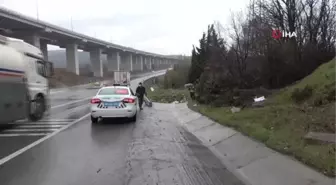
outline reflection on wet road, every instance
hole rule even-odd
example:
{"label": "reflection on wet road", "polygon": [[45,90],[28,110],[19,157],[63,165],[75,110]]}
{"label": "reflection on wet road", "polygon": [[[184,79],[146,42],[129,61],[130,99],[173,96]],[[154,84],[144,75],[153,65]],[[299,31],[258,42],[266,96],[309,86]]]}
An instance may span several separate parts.
{"label": "reflection on wet road", "polygon": [[[45,119],[35,123],[17,123],[0,131],[0,159],[9,154],[51,133],[56,132],[82,117],[79,122],[53,136],[3,164],[0,163],[0,185],[105,185],[109,184],[116,185],[159,185],[163,184],[168,185],[174,184],[185,185],[242,185],[240,181],[225,168],[217,157],[195,137],[178,125],[176,119],[171,112],[165,110],[166,105],[156,104],[151,108],[146,108],[138,114],[138,121],[134,123],[121,119],[109,119],[93,125],[88,116],[84,117],[89,111],[88,101],[67,104],[61,107],[54,108]],[[71,97],[71,101],[76,101],[93,95],[97,90],[83,89],[76,92],[55,94],[53,102],[63,101],[62,97]],[[142,79],[132,81],[132,88]],[[68,103],[65,101],[57,105]],[[9,133],[14,135],[4,136]],[[30,135],[35,133],[40,135]]]}

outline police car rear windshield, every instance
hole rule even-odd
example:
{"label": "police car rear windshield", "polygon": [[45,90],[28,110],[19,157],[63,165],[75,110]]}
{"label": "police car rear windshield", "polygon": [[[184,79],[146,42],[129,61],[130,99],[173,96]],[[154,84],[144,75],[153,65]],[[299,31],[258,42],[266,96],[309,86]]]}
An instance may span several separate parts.
{"label": "police car rear windshield", "polygon": [[98,95],[129,95],[129,90],[125,88],[104,88],[106,89],[101,89]]}

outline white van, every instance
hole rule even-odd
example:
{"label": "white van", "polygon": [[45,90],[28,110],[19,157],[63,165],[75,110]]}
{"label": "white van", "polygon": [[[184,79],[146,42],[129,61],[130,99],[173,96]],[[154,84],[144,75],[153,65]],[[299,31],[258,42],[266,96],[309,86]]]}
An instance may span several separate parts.
{"label": "white van", "polygon": [[36,121],[42,118],[45,112],[49,110],[50,107],[49,102],[49,86],[47,78],[51,76],[53,72],[53,66],[51,62],[48,62],[43,59],[43,55],[40,49],[22,41],[10,40],[0,35],[0,112],[0,124],[4,124],[21,119],[29,118],[33,121]]}

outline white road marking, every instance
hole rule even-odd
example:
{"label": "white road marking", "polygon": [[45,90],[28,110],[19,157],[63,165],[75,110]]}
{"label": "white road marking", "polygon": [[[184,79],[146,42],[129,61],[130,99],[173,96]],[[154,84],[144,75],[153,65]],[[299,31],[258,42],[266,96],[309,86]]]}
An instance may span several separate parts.
{"label": "white road marking", "polygon": [[75,119],[43,119],[41,120],[37,121],[39,122],[71,122],[77,120]]}
{"label": "white road marking", "polygon": [[71,123],[71,121],[59,123],[45,122],[33,123],[27,122],[29,123],[23,123],[17,124],[19,123],[12,124],[12,127],[0,131],[0,137],[10,137],[29,136],[43,136],[52,133]]}
{"label": "white road marking", "polygon": [[[8,123],[11,124],[40,124],[40,122],[71,122],[77,120],[75,119],[51,119],[45,118],[47,119],[43,119],[36,122],[29,122],[29,120],[28,119],[20,120],[16,121],[12,123]],[[64,123],[60,123],[58,124],[62,124]]]}
{"label": "white road marking", "polygon": [[74,103],[85,101],[86,101],[92,98],[90,97],[91,98],[86,98],[79,100],[73,101],[66,103],[54,106],[51,107],[51,109],[52,109],[65,106],[70,105]]}
{"label": "white road marking", "polygon": [[6,133],[2,133],[4,134],[0,134],[0,137],[17,137],[21,136],[19,137],[26,136],[45,136],[51,133],[30,133],[16,134]]}
{"label": "white road marking", "polygon": [[14,128],[12,129],[7,129],[2,131],[2,133],[11,132],[43,132],[41,131],[50,132],[56,131],[59,129],[52,128],[48,129],[50,128],[40,129],[20,129]]}
{"label": "white road marking", "polygon": [[[28,121],[28,119],[24,119],[22,120],[18,120],[13,123],[24,123]],[[11,123],[10,122],[10,124],[11,124]]]}
{"label": "white road marking", "polygon": [[72,122],[70,121],[68,122],[59,122],[55,123],[51,122],[52,123],[44,122],[31,122],[21,123],[19,124],[15,122],[16,123],[12,123],[9,125],[17,125],[17,126],[22,124],[23,125],[68,125],[69,122]]}
{"label": "white road marking", "polygon": [[65,125],[56,125],[52,124],[54,125],[48,124],[44,124],[46,125],[39,124],[41,125],[20,125],[15,128],[59,128],[63,126]]}
{"label": "white road marking", "polygon": [[16,157],[26,151],[43,142],[54,136],[59,133],[75,124],[87,118],[91,113],[89,113],[74,121],[72,122],[66,126],[65,126],[58,130],[30,144],[25,147],[20,149],[13,153],[1,159],[0,160],[0,166],[12,159]]}

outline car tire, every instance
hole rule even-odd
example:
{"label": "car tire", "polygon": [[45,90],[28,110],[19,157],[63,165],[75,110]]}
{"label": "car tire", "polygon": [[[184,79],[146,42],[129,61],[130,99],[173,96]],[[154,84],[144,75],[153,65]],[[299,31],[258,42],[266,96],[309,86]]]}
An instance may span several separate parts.
{"label": "car tire", "polygon": [[98,122],[98,118],[95,118],[91,116],[91,122],[93,123],[97,123]]}

